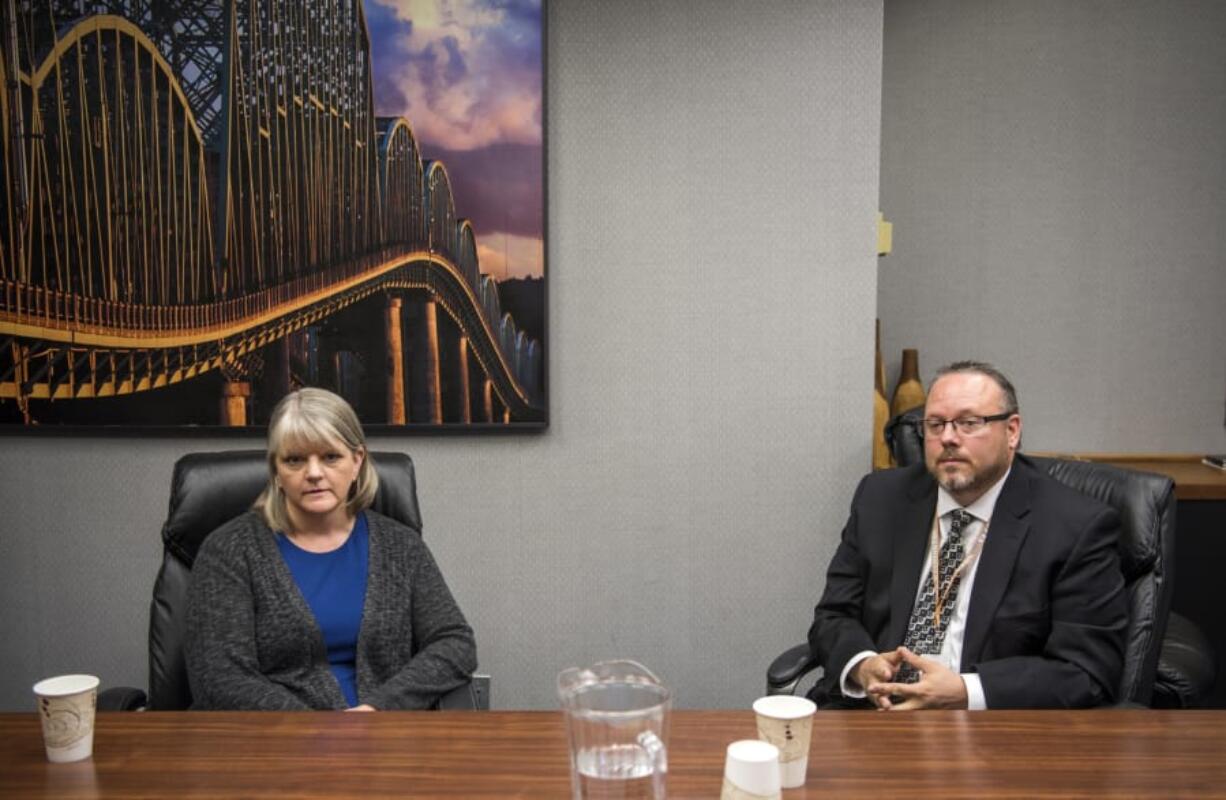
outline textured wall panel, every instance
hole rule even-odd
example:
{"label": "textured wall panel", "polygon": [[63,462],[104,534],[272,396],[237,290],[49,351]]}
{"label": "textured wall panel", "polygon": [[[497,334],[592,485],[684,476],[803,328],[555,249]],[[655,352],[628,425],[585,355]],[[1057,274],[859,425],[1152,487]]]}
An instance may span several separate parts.
{"label": "textured wall panel", "polygon": [[1226,213],[1226,4],[1209,0],[1094,2],[987,0],[892,0],[886,3],[882,152],[882,209],[895,224],[894,252],[880,266],[879,309],[892,382],[902,347],[919,347],[924,380],[943,362],[970,355],[994,361],[1011,374],[1019,390],[1028,448],[1097,451],[1219,452],[1226,448],[1226,242],[1221,233]]}

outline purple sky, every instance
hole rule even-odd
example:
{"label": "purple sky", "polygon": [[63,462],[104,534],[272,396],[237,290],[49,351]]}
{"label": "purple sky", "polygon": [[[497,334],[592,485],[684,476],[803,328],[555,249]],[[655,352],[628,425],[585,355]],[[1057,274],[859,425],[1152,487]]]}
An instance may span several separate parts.
{"label": "purple sky", "polygon": [[541,0],[366,0],[366,11],[371,40],[375,108],[379,116],[401,115],[408,118],[425,159],[442,159],[451,178],[457,216],[472,220],[478,239],[482,270],[499,278],[543,274],[543,202]]}

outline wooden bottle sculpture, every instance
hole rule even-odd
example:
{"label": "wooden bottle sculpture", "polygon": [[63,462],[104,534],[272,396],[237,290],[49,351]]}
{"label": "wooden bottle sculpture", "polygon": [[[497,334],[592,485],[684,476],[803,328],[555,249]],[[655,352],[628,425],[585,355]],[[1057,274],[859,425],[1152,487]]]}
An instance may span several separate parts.
{"label": "wooden bottle sculpture", "polygon": [[891,412],[895,416],[914,407],[923,405],[926,400],[925,391],[919,377],[918,362],[918,351],[914,349],[904,349],[899,379],[890,408]]}
{"label": "wooden bottle sculpture", "polygon": [[889,417],[889,405],[885,396],[884,364],[881,352],[880,339],[880,320],[877,325],[874,377],[875,381],[872,450],[872,470],[886,469],[892,466],[892,458],[884,437],[884,429]]}

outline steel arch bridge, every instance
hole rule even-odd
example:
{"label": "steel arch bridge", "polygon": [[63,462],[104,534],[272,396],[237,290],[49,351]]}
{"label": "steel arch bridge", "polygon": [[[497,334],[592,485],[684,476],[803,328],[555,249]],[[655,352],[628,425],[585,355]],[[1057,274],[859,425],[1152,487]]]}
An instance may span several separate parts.
{"label": "steel arch bridge", "polygon": [[[220,370],[231,383],[245,380],[255,352],[371,297],[386,296],[389,351],[388,422],[403,423],[403,355],[400,351],[400,298],[413,298],[443,311],[459,331],[462,362],[485,383],[487,422],[495,398],[503,420],[543,420],[543,352],[500,308],[496,281],[481,272],[472,224],[458,217],[445,164],[423,160],[408,119],[374,114],[369,39],[361,0],[211,0],[79,2],[22,2],[20,13],[5,13],[0,106],[4,153],[0,227],[0,403],[97,398],[142,392]],[[244,424],[242,411],[222,421]],[[444,421],[436,406],[426,421]],[[439,395],[436,351],[433,395]]]}

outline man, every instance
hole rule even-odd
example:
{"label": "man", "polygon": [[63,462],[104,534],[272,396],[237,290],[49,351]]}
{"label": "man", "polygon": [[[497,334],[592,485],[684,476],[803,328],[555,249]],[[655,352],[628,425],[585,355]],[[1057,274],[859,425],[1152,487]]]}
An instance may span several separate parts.
{"label": "man", "polygon": [[1127,611],[1117,549],[1119,519],[1112,509],[1047,477],[1017,450],[1023,430],[1014,388],[1005,376],[986,363],[964,361],[941,369],[930,389],[922,425],[926,464],[870,474],[860,482],[809,633],[810,645],[826,672],[810,694],[820,707],[876,707],[880,709],[1089,707],[1114,701],[1121,676]]}

